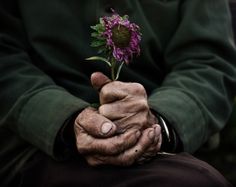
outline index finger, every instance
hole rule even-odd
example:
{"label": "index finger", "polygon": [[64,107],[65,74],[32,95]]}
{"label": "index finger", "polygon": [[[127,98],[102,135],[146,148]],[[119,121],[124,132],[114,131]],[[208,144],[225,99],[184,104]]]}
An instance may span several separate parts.
{"label": "index finger", "polygon": [[118,154],[135,145],[139,138],[141,134],[138,130],[132,129],[131,129],[126,132],[122,134],[111,137],[104,139],[95,138],[91,136],[85,132],[81,129],[81,131],[77,131],[76,134],[77,150],[82,154],[94,154],[109,155],[113,155]]}
{"label": "index finger", "polygon": [[100,103],[103,104],[114,102],[118,100],[121,100],[127,97],[146,98],[147,98],[146,90],[145,89],[141,84],[137,83],[129,83],[118,81],[114,81],[107,84],[106,84],[101,88],[99,96],[100,96]]}

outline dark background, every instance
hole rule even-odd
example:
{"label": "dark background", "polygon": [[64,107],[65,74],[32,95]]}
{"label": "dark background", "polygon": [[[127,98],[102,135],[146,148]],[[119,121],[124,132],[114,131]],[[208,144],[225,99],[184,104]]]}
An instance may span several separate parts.
{"label": "dark background", "polygon": [[[223,130],[218,136],[220,141],[218,146],[214,148],[210,149],[205,148],[209,145],[207,145],[198,151],[195,155],[197,157],[207,162],[213,166],[217,169],[236,187],[236,98],[233,111],[231,117],[229,121]],[[232,16],[232,22],[235,35],[235,42],[236,40],[236,0],[230,0],[230,8]],[[213,142],[211,142],[213,145],[218,143],[217,137]]]}
{"label": "dark background", "polygon": [[[197,157],[207,162],[216,168],[236,187],[236,99],[232,115],[229,121],[223,130],[219,135],[220,139],[220,142],[218,146],[212,149],[208,149],[204,147],[198,151],[195,155]],[[217,144],[217,139],[215,143],[214,140],[213,140],[212,144]],[[236,13],[236,2],[235,4],[235,15]]]}

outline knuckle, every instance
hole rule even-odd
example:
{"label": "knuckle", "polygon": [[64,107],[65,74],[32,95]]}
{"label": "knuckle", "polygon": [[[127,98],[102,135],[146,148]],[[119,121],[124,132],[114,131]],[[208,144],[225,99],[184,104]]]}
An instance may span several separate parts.
{"label": "knuckle", "polygon": [[151,123],[150,125],[147,115],[143,114],[141,115],[140,115],[135,119],[136,120],[132,122],[137,125],[139,128],[139,129],[143,129],[143,130],[153,125]]}
{"label": "knuckle", "polygon": [[80,112],[75,121],[76,123],[82,126],[86,126],[86,125],[88,122],[89,121],[95,116],[93,115],[97,112],[93,109],[91,108],[86,108],[81,112]]}
{"label": "knuckle", "polygon": [[81,134],[83,130],[78,121],[75,121],[73,128],[76,135],[77,136]]}
{"label": "knuckle", "polygon": [[106,114],[106,110],[107,112],[106,107],[105,105],[101,105],[99,108],[99,113],[103,115]]}
{"label": "knuckle", "polygon": [[132,83],[132,87],[134,92],[135,93],[139,95],[145,95],[146,97],[146,92],[144,86],[142,84],[138,83]]}
{"label": "knuckle", "polygon": [[149,110],[149,108],[148,101],[145,99],[139,99],[137,102],[137,104],[141,110]]}
{"label": "knuckle", "polygon": [[139,121],[139,122],[143,128],[144,129],[148,127],[149,127],[148,122],[148,118],[147,120],[146,116],[142,116]]}
{"label": "knuckle", "polygon": [[107,89],[106,90],[104,86],[100,91],[100,95],[101,97],[105,97],[106,96],[108,92],[106,91]]}
{"label": "knuckle", "polygon": [[116,114],[112,111],[116,110],[114,111],[119,111],[117,105],[113,106],[112,106],[109,104],[104,104],[100,106],[98,110],[101,115],[107,118],[112,119],[113,116],[116,116]]}
{"label": "knuckle", "polygon": [[109,87],[111,87],[110,84],[106,84],[105,87],[104,85],[100,91],[100,95],[101,97],[105,97],[109,95],[110,93],[111,88]]}

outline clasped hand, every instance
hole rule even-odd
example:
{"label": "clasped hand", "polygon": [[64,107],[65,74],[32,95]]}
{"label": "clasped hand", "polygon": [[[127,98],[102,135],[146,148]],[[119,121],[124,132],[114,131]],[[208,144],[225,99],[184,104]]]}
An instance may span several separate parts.
{"label": "clasped hand", "polygon": [[134,162],[142,163],[156,155],[160,149],[162,141],[161,130],[154,115],[151,112],[148,105],[146,92],[143,86],[137,83],[126,83],[118,81],[112,81],[101,73],[94,73],[91,77],[91,83],[95,89],[99,90],[100,106],[98,109],[88,107],[81,112],[76,119],[74,127],[76,138],[76,145],[79,153],[83,155],[89,164],[94,166],[106,164],[124,166],[132,165]]}

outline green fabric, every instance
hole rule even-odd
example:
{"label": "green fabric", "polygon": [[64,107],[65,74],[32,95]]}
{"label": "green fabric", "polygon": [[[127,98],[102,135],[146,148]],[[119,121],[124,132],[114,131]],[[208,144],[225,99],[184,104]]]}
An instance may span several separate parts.
{"label": "green fabric", "polygon": [[[151,100],[153,107],[165,116],[175,128],[184,143],[184,149],[191,152],[195,151],[208,138],[210,134],[213,134],[225,125],[225,120],[229,118],[229,112],[232,106],[232,92],[226,89],[225,79],[233,79],[235,62],[231,60],[235,59],[235,53],[231,45],[233,41],[231,29],[226,27],[230,24],[230,20],[226,11],[228,12],[227,1],[208,1],[204,2],[191,0],[182,4],[182,21],[165,51],[165,59],[171,71],[162,84],[162,87],[152,94]],[[234,62],[233,66],[228,66],[226,61],[230,61]],[[187,112],[177,112],[179,109]],[[229,88],[233,91],[235,86]],[[227,103],[227,100],[231,100],[231,103]],[[221,72],[227,72],[226,74]]]}
{"label": "green fabric", "polygon": [[[23,0],[17,1],[1,0],[0,5],[0,101],[1,105],[0,110],[0,165],[5,169],[0,172],[0,176],[8,172],[6,180],[10,179],[23,163],[35,150],[39,149],[56,158],[54,150],[55,140],[59,130],[70,116],[92,103],[98,102],[98,93],[90,86],[90,74],[95,71],[101,71],[109,75],[108,67],[100,62],[88,62],[83,59],[96,54],[96,50],[90,47],[90,26],[98,23],[98,18],[109,13],[105,11],[110,4],[121,15],[128,14],[131,20],[140,25],[142,31],[141,56],[135,59],[130,65],[123,68],[120,75],[120,80],[128,82],[138,82],[144,85],[148,93],[150,106],[167,119],[179,135],[183,143],[185,151],[193,152],[201,146],[210,135],[223,128],[230,115],[236,86],[236,73],[235,69],[236,53],[233,40],[230,16],[227,0],[171,0],[167,1],[159,0],[131,0],[110,2],[93,0],[82,1],[74,0],[49,0]],[[10,145],[5,141],[10,138]]]}
{"label": "green fabric", "polygon": [[18,124],[22,124],[18,131],[21,136],[28,140],[31,140],[31,144],[36,146],[42,148],[42,150],[52,155],[54,154],[54,142],[58,132],[61,128],[62,124],[74,113],[79,109],[88,106],[85,102],[83,103],[78,99],[71,95],[67,92],[61,90],[53,89],[49,88],[37,93],[36,95],[32,96],[30,100],[24,105],[20,113]]}

